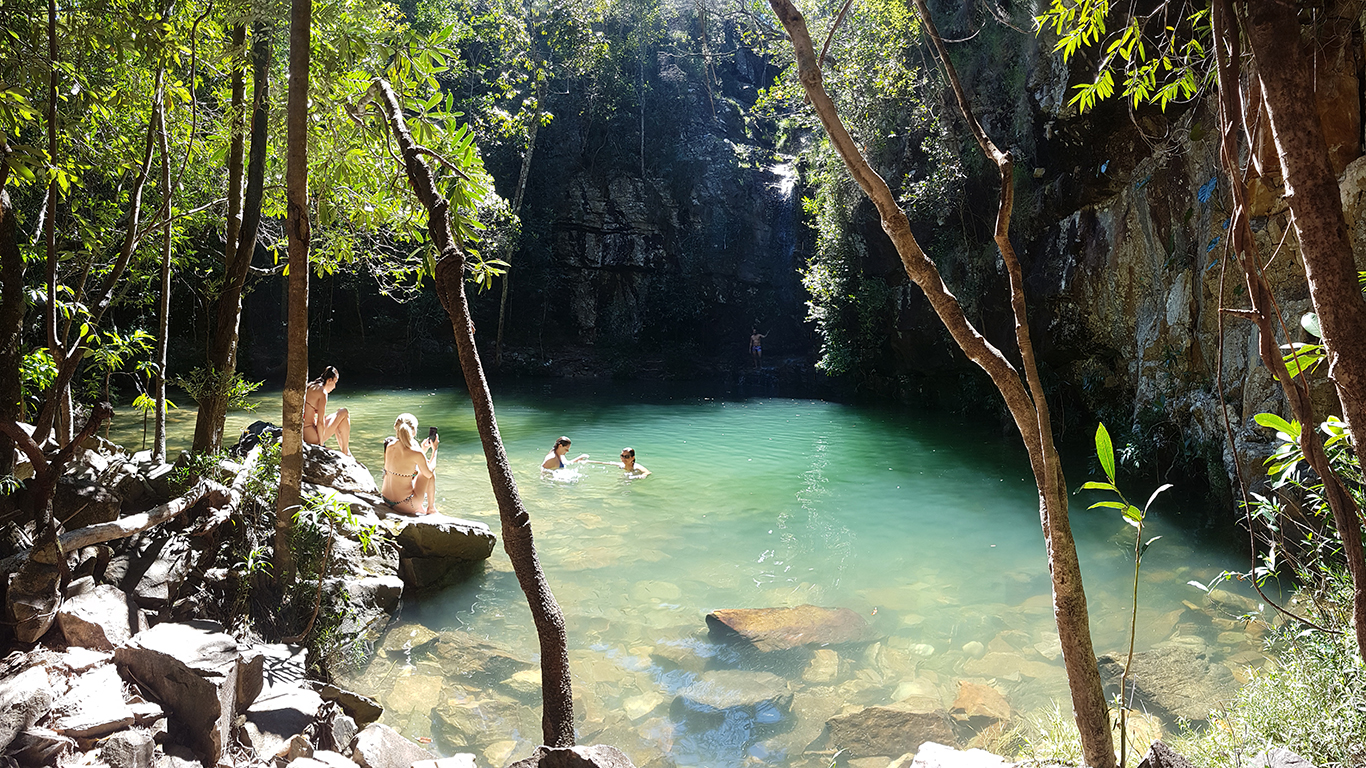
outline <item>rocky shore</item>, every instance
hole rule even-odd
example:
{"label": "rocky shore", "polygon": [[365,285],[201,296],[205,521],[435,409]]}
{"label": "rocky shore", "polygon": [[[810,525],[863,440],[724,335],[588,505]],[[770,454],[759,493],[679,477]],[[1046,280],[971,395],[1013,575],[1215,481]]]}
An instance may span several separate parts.
{"label": "rocky shore", "polygon": [[[314,594],[329,614],[289,642],[266,642],[262,632],[284,626],[250,621],[254,600],[271,599],[264,555],[250,529],[263,523],[260,499],[251,498],[261,471],[263,441],[253,434],[225,456],[203,467],[182,456],[176,465],[153,461],[149,453],[130,454],[96,437],[87,441],[58,482],[53,514],[63,523],[66,577],[35,548],[33,524],[7,524],[0,546],[7,617],[0,673],[0,761],[7,765],[105,765],[115,768],[276,765],[300,768],[405,768],[425,760],[450,768],[474,764],[464,756],[441,760],[428,748],[377,722],[383,710],[377,702],[328,682],[348,651],[365,653],[396,613],[404,595],[462,577],[491,555],[496,539],[486,524],[435,515],[415,519],[386,511],[370,472],[352,458],[318,446],[306,446],[304,492],[316,514],[298,527],[326,537],[314,572],[299,568],[303,595]],[[15,521],[22,498],[3,497],[0,514]],[[32,469],[20,464],[15,475],[23,480]]]}

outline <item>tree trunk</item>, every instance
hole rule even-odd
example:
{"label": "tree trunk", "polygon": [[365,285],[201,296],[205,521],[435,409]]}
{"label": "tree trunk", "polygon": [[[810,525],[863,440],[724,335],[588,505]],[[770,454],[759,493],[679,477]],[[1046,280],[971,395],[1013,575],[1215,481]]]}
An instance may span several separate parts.
{"label": "tree trunk", "polygon": [[[49,182],[46,200],[46,214],[43,221],[46,252],[46,286],[47,302],[44,313],[44,323],[49,351],[55,363],[60,364],[65,358],[59,341],[57,329],[57,301],[58,255],[56,245],[55,219],[57,213],[58,181],[54,178]],[[57,13],[55,0],[48,0],[48,52],[51,65],[47,111],[48,163],[55,165],[57,161],[57,92],[58,88],[57,45]],[[54,409],[66,397],[69,390],[69,378],[65,381],[58,380],[58,384],[48,396]],[[58,442],[64,444],[71,438],[69,421],[64,427],[58,418]],[[52,414],[55,419],[59,414],[55,409]],[[45,431],[40,440],[47,436]]]}
{"label": "tree trunk", "polygon": [[[1359,451],[1366,433],[1366,309],[1341,204],[1339,187],[1330,162],[1312,94],[1313,76],[1304,58],[1297,3],[1284,0],[1264,0],[1250,4],[1244,26],[1256,62],[1262,97],[1274,139],[1314,308],[1318,315],[1329,365],[1329,378],[1334,382],[1353,444]],[[1343,543],[1343,552],[1354,586],[1353,620],[1359,653],[1366,657],[1366,573],[1359,510],[1328,465],[1305,394],[1293,392],[1282,363],[1277,374],[1287,386],[1286,395],[1303,426],[1301,433],[1306,458],[1324,481],[1326,495]],[[1227,83],[1231,96],[1238,93],[1238,82]],[[1279,358],[1279,350],[1269,349],[1262,355]]]}
{"label": "tree trunk", "polygon": [[[98,326],[105,312],[113,302],[128,264],[138,244],[142,196],[151,167],[156,138],[156,121],[149,119],[144,154],[139,171],[129,192],[130,198],[126,232],[119,256],[106,276],[96,300],[90,307],[89,325],[93,328]],[[42,409],[35,420],[33,438],[40,443],[48,437],[60,405],[67,398],[58,396],[59,393],[69,393],[69,386],[87,349],[84,344],[74,344],[64,357],[56,360],[58,367],[57,378],[48,392]],[[159,88],[153,94],[153,112],[164,100],[164,92]],[[159,73],[156,82],[163,81]]]}
{"label": "tree trunk", "polygon": [[438,295],[451,318],[461,366],[470,395],[494,494],[499,508],[503,543],[532,613],[540,645],[543,707],[542,723],[544,744],[553,747],[574,746],[573,709],[564,618],[537,559],[528,511],[521,500],[498,429],[491,396],[478,354],[464,286],[465,252],[453,236],[448,201],[440,196],[430,171],[406,128],[400,103],[387,82],[377,79],[372,83],[371,94],[379,104],[399,146],[415,194],[429,212],[429,231],[438,253],[435,275]]}
{"label": "tree trunk", "polygon": [[287,110],[286,228],[289,258],[288,296],[287,368],[283,399],[280,483],[275,525],[275,574],[285,584],[293,582],[295,566],[289,544],[293,517],[301,503],[302,447],[302,417],[308,365],[308,295],[310,231],[307,180],[307,132],[312,0],[292,0],[290,28],[290,65]]}
{"label": "tree trunk", "polygon": [[1030,387],[1027,391],[1018,371],[969,322],[932,261],[925,254],[909,229],[909,222],[884,181],[862,157],[824,89],[820,69],[803,17],[789,0],[769,0],[791,38],[798,63],[800,80],[832,143],[859,185],[878,209],[883,227],[896,248],[908,277],[920,287],[961,350],[990,376],[1006,403],[1025,443],[1039,490],[1041,519],[1052,580],[1055,617],[1086,763],[1096,768],[1111,768],[1116,764],[1108,711],[1090,638],[1087,607],[1077,556],[1067,514],[1067,493],[1057,453],[1053,445],[1048,413],[1034,363],[1025,314],[1020,267],[1009,241],[1008,228],[1013,196],[1010,156],[995,149],[976,121],[923,3],[918,3],[926,27],[936,44],[964,114],[985,153],[999,166],[1002,187],[996,226],[996,241],[1010,273],[1017,339]]}
{"label": "tree trunk", "polygon": [[[24,282],[24,263],[18,248],[16,219],[8,192],[0,188],[0,420],[20,421],[21,415],[21,390],[20,367],[23,354],[21,342],[25,309]],[[7,433],[0,433],[0,476],[8,475],[14,470],[14,443]]]}
{"label": "tree trunk", "polygon": [[[162,162],[161,172],[163,235],[160,269],[160,298],[158,332],[155,353],[155,369],[153,381],[153,392],[155,403],[155,414],[152,456],[155,461],[164,462],[166,455],[166,374],[169,326],[171,279],[172,224],[171,219],[171,161],[168,142],[165,104],[163,100],[158,103],[154,113]],[[164,71],[159,73],[164,79]]]}
{"label": "tree trunk", "polygon": [[[199,403],[193,451],[198,452],[214,451],[221,447],[227,407],[226,389],[235,375],[243,290],[255,249],[261,216],[267,143],[269,99],[269,69],[272,53],[268,29],[263,22],[257,22],[253,29],[252,59],[253,63],[253,103],[251,129],[251,159],[246,174],[246,193],[236,225],[230,211],[225,259],[225,279],[219,298],[212,346],[208,363],[210,387]],[[238,183],[239,189],[229,191],[230,205],[240,192],[242,156],[240,135],[235,134],[233,155],[229,165],[230,183]],[[241,103],[238,91],[241,75],[239,69],[234,75],[234,99]]]}
{"label": "tree trunk", "polygon": [[[536,104],[530,121],[528,143],[521,167],[512,206],[512,214],[520,220],[520,214],[532,159],[535,149],[545,93],[545,81],[538,71],[536,89]],[[501,367],[506,312],[509,295],[512,255],[510,250],[507,257],[508,264],[502,281],[495,349],[495,368]]]}

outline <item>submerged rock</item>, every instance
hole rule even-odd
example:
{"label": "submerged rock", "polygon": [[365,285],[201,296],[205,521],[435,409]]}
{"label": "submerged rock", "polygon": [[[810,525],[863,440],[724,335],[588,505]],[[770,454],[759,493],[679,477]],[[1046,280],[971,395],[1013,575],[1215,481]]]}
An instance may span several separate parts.
{"label": "submerged rock", "polygon": [[675,701],[675,708],[685,716],[700,716],[704,717],[742,715],[760,724],[776,723],[790,712],[793,696],[785,679],[771,673],[734,670],[720,670],[704,673],[699,681],[680,690]]}
{"label": "submerged rock", "polygon": [[824,608],[811,605],[804,605],[793,608],[738,609],[722,609],[714,611],[705,617],[712,635],[725,639],[739,639],[764,652],[784,650],[810,645],[838,644],[872,640],[874,633],[862,616],[847,608]]}
{"label": "submerged rock", "polygon": [[914,707],[895,705],[891,707],[871,707],[846,715],[834,717],[827,721],[829,740],[834,748],[847,750],[851,757],[885,757],[890,758],[917,751],[926,741],[952,745],[957,743],[948,714],[941,710],[931,711],[919,711]]}
{"label": "submerged rock", "polygon": [[998,690],[990,686],[960,681],[958,693],[949,711],[950,716],[974,730],[979,731],[996,724],[1010,721],[1012,714],[1011,705]]}
{"label": "submerged rock", "polygon": [[[1147,710],[1170,722],[1183,718],[1196,724],[1208,720],[1209,713],[1234,694],[1236,687],[1232,673],[1225,665],[1212,662],[1202,639],[1191,637],[1177,637],[1154,646],[1151,650],[1135,653],[1128,678],[1138,701]],[[1100,657],[1098,661],[1107,688],[1116,691],[1124,669],[1125,655],[1113,654]]]}
{"label": "submerged rock", "polygon": [[415,762],[432,759],[434,756],[427,750],[405,738],[390,727],[377,723],[373,723],[365,728],[356,736],[354,750],[350,758],[362,768],[410,768]]}

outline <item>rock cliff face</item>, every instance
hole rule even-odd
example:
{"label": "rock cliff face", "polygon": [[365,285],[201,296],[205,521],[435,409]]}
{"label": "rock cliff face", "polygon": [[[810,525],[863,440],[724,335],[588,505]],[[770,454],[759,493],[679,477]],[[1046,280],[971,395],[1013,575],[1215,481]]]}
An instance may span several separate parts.
{"label": "rock cliff face", "polygon": [[595,347],[600,357],[638,351],[668,363],[690,357],[702,367],[747,361],[746,343],[752,325],[774,332],[774,344],[797,356],[807,352],[804,298],[797,270],[802,263],[798,180],[792,162],[747,128],[747,112],[760,88],[770,84],[777,70],[730,38],[735,54],[715,63],[713,77],[684,58],[659,48],[630,76],[636,83],[610,111],[574,89],[551,100],[555,119],[540,132],[523,214],[524,248],[515,258],[509,342],[551,358],[555,347]]}

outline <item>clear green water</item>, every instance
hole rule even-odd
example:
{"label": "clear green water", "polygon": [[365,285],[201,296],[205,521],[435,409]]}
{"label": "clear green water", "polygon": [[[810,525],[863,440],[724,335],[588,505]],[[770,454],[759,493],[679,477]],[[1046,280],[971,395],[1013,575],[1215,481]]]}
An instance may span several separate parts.
{"label": "clear green water", "polygon": [[[566,617],[582,743],[615,743],[641,767],[659,761],[708,766],[791,763],[806,733],[763,739],[746,728],[699,730],[670,716],[668,701],[704,667],[750,666],[787,676],[808,716],[806,731],[846,706],[881,704],[928,690],[951,703],[959,680],[993,680],[1019,712],[1067,701],[1061,662],[1055,654],[1047,569],[1033,481],[1018,441],[958,421],[899,408],[784,399],[714,399],[685,388],[537,382],[496,389],[499,426],[532,521],[541,562]],[[375,469],[396,414],[407,410],[442,433],[438,486],[443,512],[500,527],[467,397],[458,390],[356,391],[341,385],[330,402],[353,413],[352,451]],[[801,679],[810,656],[799,654],[759,662],[710,642],[703,617],[713,609],[804,605],[852,608],[884,636],[872,649],[842,649],[839,679],[817,686]],[[1158,513],[1148,534],[1165,536],[1145,556],[1138,639],[1140,650],[1177,632],[1206,634],[1215,659],[1255,651],[1256,644],[1192,621],[1182,602],[1200,603],[1202,594],[1186,583],[1247,565],[1231,550],[1178,527]],[[464,629],[534,659],[537,649],[530,615],[500,546],[483,575],[436,595],[406,601],[402,618],[437,629]],[[1081,557],[1097,653],[1121,649],[1127,637],[1133,532],[1110,510],[1086,511],[1090,493],[1074,497],[1071,519]],[[434,667],[379,659],[353,681],[390,704],[384,720],[414,738],[434,736],[432,708],[442,701],[477,700],[482,693]],[[565,479],[542,476],[538,464],[560,433],[573,438],[572,452],[610,461],[628,444],[654,475],[628,482],[613,467],[589,466]],[[525,756],[540,737],[535,727],[510,734],[491,727],[487,741],[462,747],[494,765]],[[171,425],[171,453],[188,445],[194,412],[181,411]],[[256,415],[232,414],[229,435],[257,417],[278,422],[278,395]],[[122,416],[113,436],[135,447],[141,436],[141,418]],[[1084,467],[1068,467],[1073,488],[1087,479]],[[1162,503],[1183,503],[1180,488]]]}

